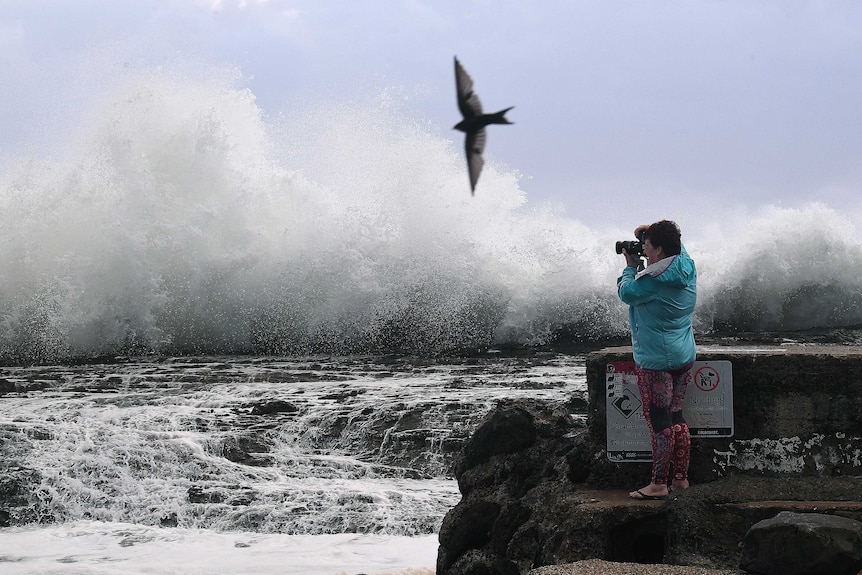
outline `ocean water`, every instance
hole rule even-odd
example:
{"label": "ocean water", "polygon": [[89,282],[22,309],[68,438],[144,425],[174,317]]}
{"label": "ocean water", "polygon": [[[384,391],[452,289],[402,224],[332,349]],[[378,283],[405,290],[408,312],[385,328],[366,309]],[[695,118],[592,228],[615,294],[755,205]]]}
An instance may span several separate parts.
{"label": "ocean water", "polygon": [[68,366],[3,367],[2,377],[17,390],[0,398],[0,450],[5,474],[30,477],[1,532],[0,570],[4,573],[277,573],[333,575],[343,573],[434,573],[437,548],[436,533],[446,512],[460,497],[451,472],[455,454],[481,417],[503,398],[528,397],[568,400],[586,393],[583,357],[548,353],[515,358],[492,354],[453,362],[356,357],[288,359],[242,357],[166,358]]}
{"label": "ocean water", "polygon": [[[524,396],[567,400],[584,392],[583,356],[570,351],[626,341],[626,311],[614,292],[622,261],[612,246],[632,233],[609,222],[588,224],[554,206],[528,203],[517,170],[489,160],[482,175],[483,194],[467,194],[461,146],[414,114],[397,90],[343,101],[300,102],[277,117],[266,116],[235,74],[191,75],[158,69],[129,71],[105,90],[55,138],[51,149],[4,156],[0,176],[0,362],[6,393],[0,397],[3,477],[32,477],[25,498],[1,529],[0,570],[4,573],[433,573],[439,522],[458,497],[450,463],[481,416],[502,398]],[[744,211],[718,204],[711,214],[684,214],[679,220],[699,273],[698,338],[748,338],[792,332],[820,340],[858,343],[862,314],[862,217],[859,210],[816,203],[798,208],[763,206]]]}

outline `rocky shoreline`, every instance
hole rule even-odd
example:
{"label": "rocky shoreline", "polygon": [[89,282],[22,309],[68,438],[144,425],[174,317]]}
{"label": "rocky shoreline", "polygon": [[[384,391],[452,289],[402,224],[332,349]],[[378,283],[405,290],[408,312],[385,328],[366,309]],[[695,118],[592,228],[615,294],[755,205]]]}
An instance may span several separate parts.
{"label": "rocky shoreline", "polygon": [[745,575],[745,571],[734,569],[715,569],[699,567],[656,564],[628,563],[620,563],[593,559],[573,563],[543,567],[531,570],[528,575]]}
{"label": "rocky shoreline", "polygon": [[740,573],[741,542],[752,525],[787,509],[805,512],[826,512],[862,521],[862,477],[793,477],[735,476],[698,484],[663,501],[638,502],[627,497],[627,490],[606,488],[585,482],[595,447],[564,406],[553,402],[515,400],[504,402],[484,420],[465,447],[456,473],[463,498],[447,515],[441,528],[437,575],[465,575],[490,572],[496,575],[665,574],[731,575]]}

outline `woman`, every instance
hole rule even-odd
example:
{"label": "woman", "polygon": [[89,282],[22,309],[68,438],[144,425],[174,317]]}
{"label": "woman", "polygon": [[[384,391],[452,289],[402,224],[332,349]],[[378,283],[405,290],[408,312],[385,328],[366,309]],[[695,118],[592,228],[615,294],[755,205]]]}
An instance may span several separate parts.
{"label": "woman", "polygon": [[648,226],[642,225],[635,230],[635,236],[641,239],[648,266],[638,272],[639,259],[623,249],[627,264],[617,281],[619,298],[628,305],[633,348],[644,415],[651,435],[653,462],[651,484],[628,494],[631,498],[643,500],[667,498],[669,490],[668,482],[671,464],[673,468],[672,488],[683,489],[688,487],[688,467],[690,459],[690,434],[681,412],[696,352],[692,324],[692,316],[696,301],[696,266],[681,244],[679,228],[673,221],[662,220]]}

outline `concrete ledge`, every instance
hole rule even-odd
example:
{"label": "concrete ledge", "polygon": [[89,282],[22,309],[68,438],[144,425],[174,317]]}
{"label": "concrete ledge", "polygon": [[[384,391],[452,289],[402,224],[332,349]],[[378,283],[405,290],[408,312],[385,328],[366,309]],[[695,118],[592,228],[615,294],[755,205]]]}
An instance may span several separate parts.
{"label": "concrete ledge", "polygon": [[[729,360],[733,367],[734,438],[696,438],[692,441],[691,481],[700,483],[738,474],[761,476],[862,476],[862,347],[795,345],[791,346],[703,347],[698,349],[698,360],[710,361]],[[608,362],[632,360],[631,347],[619,347],[593,352],[587,356],[587,380],[589,392],[588,431],[591,442],[598,452],[589,483],[614,487],[634,484],[649,476],[649,463],[608,463],[601,453],[606,445],[605,368]]]}

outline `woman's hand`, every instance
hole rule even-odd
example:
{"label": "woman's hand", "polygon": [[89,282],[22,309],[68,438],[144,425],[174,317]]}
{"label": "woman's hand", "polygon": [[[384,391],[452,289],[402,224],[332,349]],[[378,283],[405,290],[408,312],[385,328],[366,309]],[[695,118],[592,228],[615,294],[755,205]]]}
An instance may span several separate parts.
{"label": "woman's hand", "polygon": [[634,232],[635,237],[639,239],[640,241],[640,234],[647,230],[649,227],[649,225],[644,224],[637,227]]}
{"label": "woman's hand", "polygon": [[630,254],[629,254],[627,250],[623,249],[622,252],[626,260],[628,266],[631,267],[638,268],[641,262],[639,257],[636,257]]}

